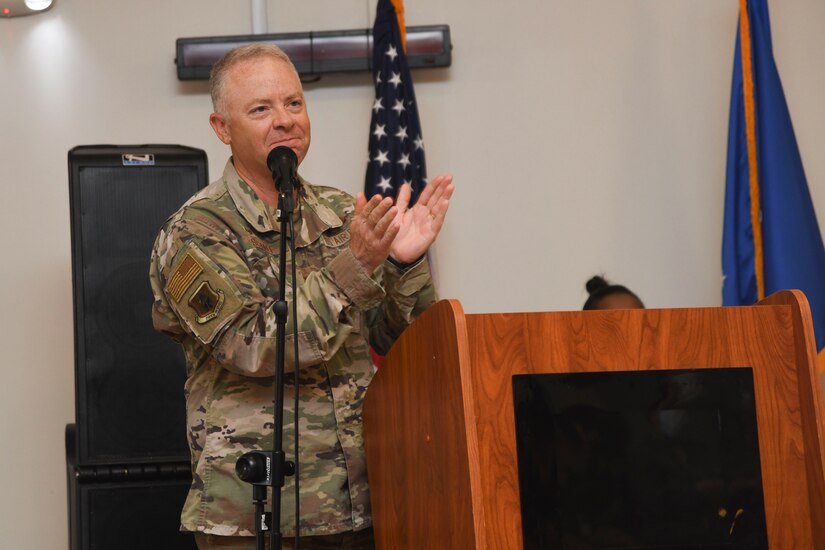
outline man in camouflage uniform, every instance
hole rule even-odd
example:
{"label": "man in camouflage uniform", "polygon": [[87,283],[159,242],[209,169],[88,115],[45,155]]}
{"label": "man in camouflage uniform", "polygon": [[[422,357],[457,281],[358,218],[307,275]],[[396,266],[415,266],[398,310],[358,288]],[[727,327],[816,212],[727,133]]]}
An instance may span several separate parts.
{"label": "man in camouflage uniform", "polygon": [[[247,451],[272,449],[273,389],[276,338],[274,304],[278,293],[280,224],[276,221],[277,194],[265,158],[275,146],[288,145],[302,162],[310,144],[310,126],[300,81],[289,59],[275,46],[253,45],[233,50],[214,66],[211,82],[214,111],[209,120],[218,136],[233,152],[221,178],[190,199],[161,229],[153,249],[150,276],[154,294],[153,319],[155,327],[182,344],[187,362],[186,402],[193,481],[181,515],[182,530],[194,532],[199,548],[255,548],[252,487],[236,478],[235,461]],[[436,300],[425,254],[443,224],[453,190],[450,177],[435,177],[425,188],[415,206],[408,207],[409,187],[404,187],[396,199],[352,197],[337,189],[312,185],[299,177],[294,217],[297,279],[293,295],[290,260],[287,269],[287,302],[291,305],[286,331],[284,449],[289,460],[294,454],[293,411],[293,300],[296,304],[300,369],[298,376],[302,548],[372,548],[371,517],[362,436],[362,401],[374,371],[369,346],[385,353],[407,324]],[[281,524],[286,549],[295,533],[294,478],[286,477]]]}

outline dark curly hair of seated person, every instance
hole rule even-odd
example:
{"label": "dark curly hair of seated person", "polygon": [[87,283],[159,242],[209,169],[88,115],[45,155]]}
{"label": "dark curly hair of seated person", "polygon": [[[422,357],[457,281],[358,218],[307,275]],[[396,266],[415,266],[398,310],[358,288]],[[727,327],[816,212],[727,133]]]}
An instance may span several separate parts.
{"label": "dark curly hair of seated person", "polygon": [[586,286],[589,296],[583,307],[583,310],[628,309],[644,309],[644,305],[637,295],[624,286],[609,283],[603,276],[596,275],[587,281]]}

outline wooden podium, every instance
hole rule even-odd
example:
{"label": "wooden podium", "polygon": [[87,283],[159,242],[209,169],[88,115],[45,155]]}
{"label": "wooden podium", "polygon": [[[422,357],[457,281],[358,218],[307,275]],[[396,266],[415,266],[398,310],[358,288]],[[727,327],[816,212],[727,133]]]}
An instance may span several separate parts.
{"label": "wooden podium", "polygon": [[767,531],[770,549],[825,549],[825,419],[821,386],[816,377],[813,329],[807,300],[800,291],[784,291],[769,297],[755,306],[649,310],[575,311],[551,313],[466,314],[455,300],[438,302],[411,325],[394,345],[367,392],[364,408],[366,448],[377,548],[393,550],[478,549],[521,549],[523,545],[511,376],[518,374],[752,367]]}

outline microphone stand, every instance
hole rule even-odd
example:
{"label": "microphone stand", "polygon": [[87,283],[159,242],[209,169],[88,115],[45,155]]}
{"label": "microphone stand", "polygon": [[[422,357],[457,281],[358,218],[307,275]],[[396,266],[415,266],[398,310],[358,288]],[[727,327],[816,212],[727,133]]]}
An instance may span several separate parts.
{"label": "microphone stand", "polygon": [[[286,475],[295,475],[297,470],[298,428],[298,394],[297,390],[298,362],[297,337],[295,341],[295,374],[296,378],[295,431],[296,462],[286,462],[283,447],[285,334],[289,306],[286,302],[286,253],[287,229],[290,228],[290,236],[294,255],[294,230],[292,220],[295,204],[294,192],[297,181],[295,173],[297,162],[295,152],[283,145],[272,149],[267,158],[267,166],[271,171],[275,187],[278,192],[277,219],[280,223],[279,254],[279,275],[278,296],[274,306],[276,321],[276,361],[275,365],[273,447],[272,451],[252,451],[244,454],[236,462],[235,469],[239,479],[253,484],[253,499],[255,515],[256,550],[265,550],[265,531],[270,530],[270,550],[282,550],[282,535],[280,530],[281,508],[281,493]],[[299,486],[296,474],[296,550],[298,545],[299,521]],[[266,513],[267,487],[272,487],[272,500],[271,513]],[[297,308],[293,299],[293,308],[297,326]],[[295,264],[293,260],[293,289],[295,278]]]}
{"label": "microphone stand", "polygon": [[[285,351],[285,331],[288,314],[288,306],[286,302],[286,232],[295,207],[294,192],[294,182],[288,177],[284,177],[278,184],[278,203],[277,218],[280,223],[279,270],[279,282],[278,299],[275,303],[274,308],[276,319],[276,362],[274,418],[274,441],[272,455],[272,492],[270,550],[282,550],[282,535],[280,529],[281,503],[281,490],[284,485],[285,475],[292,475],[294,471],[294,464],[286,461],[283,446],[284,373]],[[264,550],[260,546],[258,550]]]}

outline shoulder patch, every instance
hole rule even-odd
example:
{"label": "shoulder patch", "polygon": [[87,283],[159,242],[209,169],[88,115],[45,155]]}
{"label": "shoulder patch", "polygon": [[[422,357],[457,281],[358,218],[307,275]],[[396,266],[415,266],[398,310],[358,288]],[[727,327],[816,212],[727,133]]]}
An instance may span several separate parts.
{"label": "shoulder patch", "polygon": [[225,293],[221,290],[214,290],[208,281],[203,281],[189,299],[187,303],[197,312],[197,323],[204,324],[217,317],[221,310],[225,301]]}
{"label": "shoulder patch", "polygon": [[[224,327],[231,322],[243,310],[244,298],[238,287],[225,268],[220,266],[216,261],[205,253],[195,241],[189,241],[179,252],[172,266],[166,289],[170,305],[189,332],[204,344],[210,344]],[[220,258],[217,250],[211,250]]]}
{"label": "shoulder patch", "polygon": [[167,287],[169,294],[175,301],[179,303],[182,297],[191,285],[204,270],[191,253],[187,253],[185,257],[174,272],[170,278]]}

